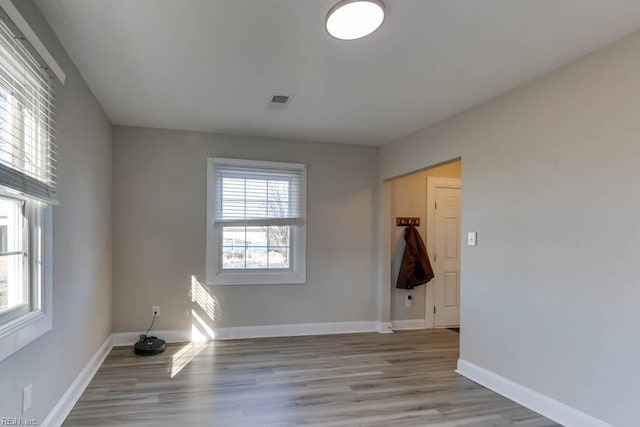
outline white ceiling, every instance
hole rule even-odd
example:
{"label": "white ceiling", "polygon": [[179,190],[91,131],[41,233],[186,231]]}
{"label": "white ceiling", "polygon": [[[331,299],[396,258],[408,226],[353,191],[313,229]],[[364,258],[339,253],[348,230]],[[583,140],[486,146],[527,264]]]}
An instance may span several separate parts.
{"label": "white ceiling", "polygon": [[[193,130],[316,141],[381,145],[455,114],[556,67],[640,29],[640,0],[385,0],[388,14],[382,29],[367,38],[349,42],[334,40],[324,30],[324,17],[335,0],[35,0],[114,124]],[[270,98],[274,93],[296,95],[285,111],[266,108]]]}

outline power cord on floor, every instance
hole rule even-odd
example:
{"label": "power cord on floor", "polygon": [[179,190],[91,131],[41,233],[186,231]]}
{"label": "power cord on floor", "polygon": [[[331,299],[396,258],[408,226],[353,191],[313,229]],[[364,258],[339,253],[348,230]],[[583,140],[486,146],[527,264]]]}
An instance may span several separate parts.
{"label": "power cord on floor", "polygon": [[140,335],[139,337],[139,341],[143,341],[147,339],[156,339],[157,337],[148,335],[154,324],[157,314],[158,313],[154,312],[152,321],[149,327],[145,333]]}

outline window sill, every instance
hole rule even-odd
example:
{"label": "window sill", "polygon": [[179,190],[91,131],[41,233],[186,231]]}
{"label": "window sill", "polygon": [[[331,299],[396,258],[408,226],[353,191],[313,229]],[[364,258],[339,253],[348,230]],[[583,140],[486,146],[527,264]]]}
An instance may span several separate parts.
{"label": "window sill", "polygon": [[298,274],[294,272],[285,272],[281,273],[269,272],[250,273],[242,272],[234,272],[232,273],[219,273],[209,280],[208,283],[215,286],[220,285],[268,285],[281,284],[285,285],[290,284],[306,284],[306,275]]}
{"label": "window sill", "polygon": [[43,335],[52,329],[52,315],[41,311],[27,313],[26,314],[0,327],[0,361],[4,360],[22,348]]}

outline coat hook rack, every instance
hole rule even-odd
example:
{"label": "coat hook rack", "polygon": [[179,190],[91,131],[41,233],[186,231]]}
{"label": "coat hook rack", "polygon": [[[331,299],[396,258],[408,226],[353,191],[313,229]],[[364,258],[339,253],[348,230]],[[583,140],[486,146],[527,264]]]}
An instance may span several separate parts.
{"label": "coat hook rack", "polygon": [[418,217],[396,217],[396,226],[420,226],[420,218]]}

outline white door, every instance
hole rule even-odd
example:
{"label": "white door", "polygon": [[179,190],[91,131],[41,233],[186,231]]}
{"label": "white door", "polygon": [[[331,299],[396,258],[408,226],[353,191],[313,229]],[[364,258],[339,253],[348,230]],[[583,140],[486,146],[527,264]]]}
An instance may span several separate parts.
{"label": "white door", "polygon": [[435,218],[433,266],[434,272],[434,327],[442,327],[459,326],[460,320],[460,247],[461,238],[460,233],[460,189],[435,187]]}

